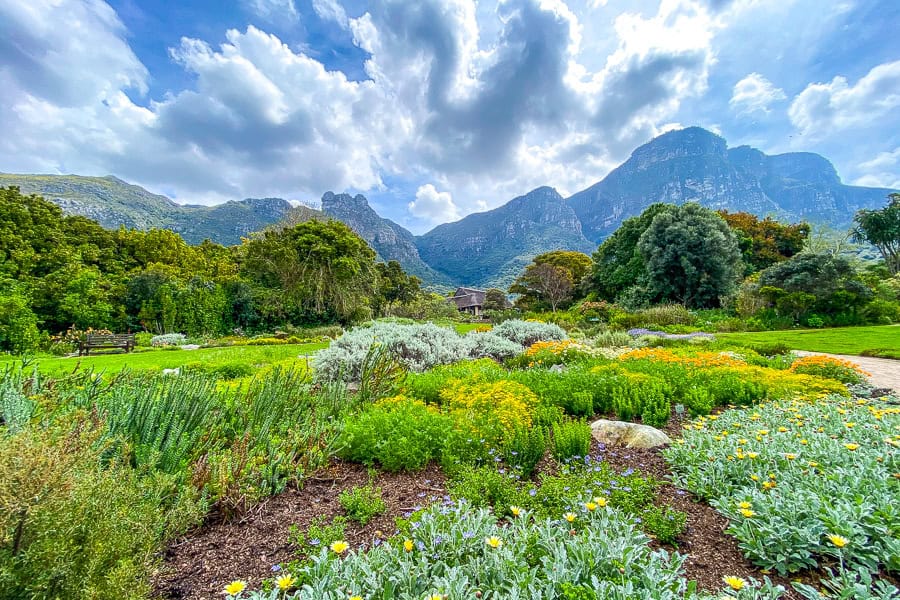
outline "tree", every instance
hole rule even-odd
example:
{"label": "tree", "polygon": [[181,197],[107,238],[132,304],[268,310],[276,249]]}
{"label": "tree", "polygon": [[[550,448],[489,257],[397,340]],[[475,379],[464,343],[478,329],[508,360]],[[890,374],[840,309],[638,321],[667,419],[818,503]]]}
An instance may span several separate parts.
{"label": "tree", "polygon": [[644,260],[647,275],[646,286],[650,299],[657,302],[676,301],[690,308],[718,307],[721,298],[735,289],[743,269],[737,238],[724,220],[715,212],[692,202],[662,212],[654,217],[650,226],[639,238],[638,248]]}
{"label": "tree", "polygon": [[398,304],[407,304],[417,297],[421,290],[421,280],[404,272],[398,261],[392,260],[387,263],[379,263],[375,265],[378,275],[378,291],[375,298],[375,308],[381,314],[387,314],[392,306]]}
{"label": "tree", "polygon": [[550,305],[552,311],[556,312],[559,305],[572,297],[574,287],[571,272],[566,268],[546,263],[532,263],[526,267],[525,271],[510,288],[510,293],[520,293],[524,299],[540,299]]}
{"label": "tree", "polygon": [[769,218],[761,219],[754,215],[744,212],[730,213],[722,209],[718,212],[737,236],[745,267],[745,276],[762,270],[778,262],[784,261],[802,251],[810,232],[810,227],[808,223],[784,224]]}
{"label": "tree", "polygon": [[641,215],[626,219],[616,231],[599,246],[592,256],[591,271],[586,281],[587,289],[601,299],[615,301],[630,288],[637,286],[646,274],[644,258],[638,250],[639,239],[649,227],[657,215],[675,209],[674,205],[659,203],[655,203],[645,209]]}
{"label": "tree", "polygon": [[362,317],[376,288],[377,276],[374,251],[346,225],[337,221],[326,222],[311,220],[280,231],[267,231],[263,235],[245,241],[243,245],[244,257],[243,272],[246,277],[264,288],[261,301],[276,304],[278,312],[308,311],[324,319],[330,313],[345,321],[350,321]]}
{"label": "tree", "polygon": [[863,209],[857,212],[854,219],[856,226],[853,232],[853,236],[856,241],[870,243],[878,249],[892,275],[900,273],[900,193],[891,193],[889,197],[889,202],[884,208],[876,210]]}
{"label": "tree", "polygon": [[506,293],[499,289],[495,288],[489,288],[485,293],[485,299],[483,307],[485,311],[490,311],[503,310],[509,308],[510,304],[507,298]]}

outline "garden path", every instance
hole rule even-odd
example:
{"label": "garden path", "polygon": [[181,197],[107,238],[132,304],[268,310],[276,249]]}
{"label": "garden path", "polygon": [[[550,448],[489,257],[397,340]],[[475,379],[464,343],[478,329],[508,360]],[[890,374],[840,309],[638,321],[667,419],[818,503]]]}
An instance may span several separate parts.
{"label": "garden path", "polygon": [[794,350],[794,352],[801,356],[821,355],[851,361],[870,374],[870,383],[877,388],[889,388],[900,394],[900,360],[881,358],[834,354],[820,353]]}

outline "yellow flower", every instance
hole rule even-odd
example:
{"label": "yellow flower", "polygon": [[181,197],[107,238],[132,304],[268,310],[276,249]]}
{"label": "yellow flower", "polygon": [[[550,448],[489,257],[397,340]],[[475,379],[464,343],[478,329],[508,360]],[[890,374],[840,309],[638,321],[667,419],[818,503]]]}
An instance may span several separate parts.
{"label": "yellow flower", "polygon": [[783,433],[788,431],[788,429],[787,428],[782,426],[778,428],[778,431]]}
{"label": "yellow flower", "polygon": [[603,497],[595,497],[594,496],[593,501],[597,506],[602,508],[603,507],[607,506],[607,499]]}
{"label": "yellow flower", "polygon": [[574,513],[570,512],[568,512],[564,514],[564,516],[565,520],[569,523],[571,523],[575,521],[577,517]]}
{"label": "yellow flower", "polygon": [[851,451],[855,451],[859,448],[859,444],[853,443],[846,443],[848,444],[844,444],[845,448],[846,448]]}
{"label": "yellow flower", "polygon": [[743,579],[735,576],[727,576],[723,578],[723,579],[726,584],[734,590],[737,591],[743,589],[747,582]]}
{"label": "yellow flower", "polygon": [[412,540],[410,539],[406,539],[403,543],[404,550],[407,552],[411,552],[414,548],[414,544]]}
{"label": "yellow flower", "polygon": [[764,482],[762,487],[766,490],[772,489],[772,488],[776,487],[777,484],[773,481],[767,481],[765,482]]}
{"label": "yellow flower", "polygon": [[754,459],[758,457],[760,455],[756,452],[748,452],[747,455],[749,458]]}
{"label": "yellow flower", "polygon": [[755,516],[755,512],[753,510],[747,509],[741,509],[740,511],[743,516],[747,518],[751,518],[751,517]]}
{"label": "yellow flower", "polygon": [[759,479],[759,476],[755,474],[751,474],[750,476],[751,480],[756,481],[760,480]]}
{"label": "yellow flower", "polygon": [[793,460],[797,458],[797,455],[792,453],[787,453],[786,452],[785,457],[787,460]]}
{"label": "yellow flower", "polygon": [[246,589],[246,582],[238,580],[239,581],[234,581],[227,585],[224,590],[225,594],[231,595],[233,596],[239,594]]}
{"label": "yellow flower", "polygon": [[814,468],[819,466],[817,462],[813,461],[809,461],[808,464],[809,466]]}
{"label": "yellow flower", "polygon": [[829,534],[827,537],[835,547],[842,548],[850,542],[845,537],[835,534]]}
{"label": "yellow flower", "polygon": [[592,502],[587,502],[586,504],[585,502],[585,507],[589,512],[593,512],[597,507],[597,504]]}
{"label": "yellow flower", "polygon": [[855,425],[855,423],[853,422],[848,422],[844,425],[848,428],[853,428]]}
{"label": "yellow flower", "polygon": [[348,543],[342,540],[333,542],[330,546],[330,549],[335,553],[339,555],[346,551],[349,547]]}
{"label": "yellow flower", "polygon": [[443,596],[440,594],[431,594],[425,599],[428,600],[443,600]]}
{"label": "yellow flower", "polygon": [[804,439],[802,439],[798,442],[802,445],[806,445],[808,444],[808,440]]}
{"label": "yellow flower", "polygon": [[511,506],[510,508],[510,512],[512,516],[517,517],[521,515],[522,510],[520,507],[516,506]]}
{"label": "yellow flower", "polygon": [[503,543],[501,538],[495,536],[485,537],[485,543],[490,547],[494,549],[501,547]]}
{"label": "yellow flower", "polygon": [[293,587],[296,580],[290,574],[286,574],[276,579],[277,587],[281,590],[287,590]]}
{"label": "yellow flower", "polygon": [[358,595],[352,595],[354,596],[350,596],[349,600],[363,600],[362,596]]}
{"label": "yellow flower", "polygon": [[752,504],[748,502],[744,501],[743,501],[738,504],[740,509],[750,509],[752,506]]}
{"label": "yellow flower", "polygon": [[762,436],[767,435],[768,435],[769,431],[770,430],[763,429],[758,431],[758,435]]}

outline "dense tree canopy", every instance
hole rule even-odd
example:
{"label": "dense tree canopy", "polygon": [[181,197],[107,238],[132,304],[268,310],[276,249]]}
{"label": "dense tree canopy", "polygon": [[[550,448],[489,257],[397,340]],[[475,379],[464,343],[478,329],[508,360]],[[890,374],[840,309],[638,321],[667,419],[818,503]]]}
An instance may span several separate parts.
{"label": "dense tree canopy", "polygon": [[586,283],[589,290],[599,298],[612,301],[616,300],[628,290],[638,285],[646,273],[644,257],[638,250],[638,241],[657,215],[672,210],[675,206],[667,204],[657,203],[648,207],[641,215],[626,219],[618,229],[597,248],[592,257],[593,261],[590,274]]}
{"label": "dense tree canopy", "polygon": [[731,213],[723,210],[718,212],[737,236],[740,249],[745,267],[745,275],[760,271],[776,263],[786,260],[802,251],[810,232],[810,227],[808,223],[784,224],[767,217],[763,219],[749,213],[743,212]]}
{"label": "dense tree canopy", "polygon": [[687,203],[656,215],[649,228],[639,237],[638,248],[645,261],[647,274],[646,285],[650,299],[655,302],[675,301],[690,308],[719,306],[720,298],[735,290],[743,269],[737,238],[727,224],[718,214],[696,203]]}

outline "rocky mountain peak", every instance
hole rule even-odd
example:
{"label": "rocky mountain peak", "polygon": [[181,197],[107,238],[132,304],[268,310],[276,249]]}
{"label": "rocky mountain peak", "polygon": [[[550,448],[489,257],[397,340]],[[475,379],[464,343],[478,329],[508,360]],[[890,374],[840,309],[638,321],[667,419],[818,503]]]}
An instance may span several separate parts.
{"label": "rocky mountain peak", "polygon": [[669,131],[639,147],[633,152],[629,161],[633,161],[638,168],[646,168],[654,164],[677,158],[692,157],[714,156],[725,157],[728,145],[724,139],[713,133],[699,127],[689,127],[685,129]]}

